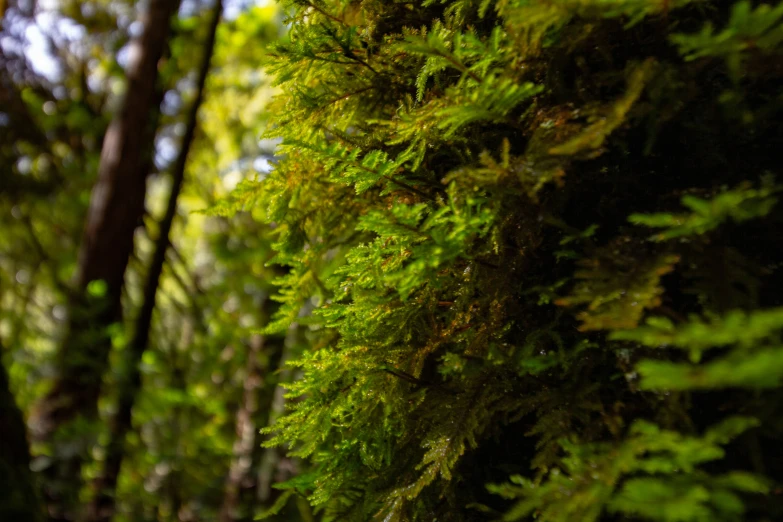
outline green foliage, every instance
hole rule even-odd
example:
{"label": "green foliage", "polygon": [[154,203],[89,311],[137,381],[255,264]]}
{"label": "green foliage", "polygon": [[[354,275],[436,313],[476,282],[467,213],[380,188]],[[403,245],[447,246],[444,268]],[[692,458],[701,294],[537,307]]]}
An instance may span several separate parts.
{"label": "green foliage", "polygon": [[[783,349],[780,345],[779,330],[783,329],[783,314],[780,309],[754,311],[748,314],[741,311],[732,311],[721,317],[712,317],[707,322],[695,316],[688,322],[676,326],[666,317],[650,317],[646,325],[633,330],[612,332],[610,339],[632,341],[651,347],[671,347],[689,351],[690,363],[649,360],[641,361],[637,367],[642,378],[640,386],[647,389],[700,389],[744,387],[751,388],[775,388],[783,382]],[[701,364],[702,352],[709,349],[726,347],[733,348]]]}
{"label": "green foliage", "polygon": [[783,327],[783,310],[779,309],[753,311],[750,315],[741,311],[731,312],[722,317],[713,317],[706,321],[696,317],[687,322],[675,326],[671,320],[665,317],[649,317],[646,325],[629,331],[617,331],[610,334],[610,339],[634,341],[646,346],[655,347],[672,347],[695,351],[693,358],[698,359],[703,349],[733,345],[737,344],[747,348],[773,336],[775,332]]}
{"label": "green foliage", "polygon": [[[217,521],[227,493],[226,481],[242,433],[255,436],[242,460],[251,459],[242,482],[278,472],[276,468],[262,470],[259,430],[282,404],[273,404],[276,384],[291,374],[277,373],[282,336],[267,336],[255,357],[251,349],[274,306],[262,307],[278,269],[264,265],[272,257],[270,229],[230,203],[220,204],[216,217],[193,212],[211,206],[242,178],[255,179],[259,159],[272,157],[272,145],[257,140],[266,122],[264,107],[272,92],[270,79],[258,71],[266,43],[278,38],[281,27],[276,6],[256,7],[245,3],[220,25],[205,99],[199,112],[199,125],[190,154],[152,324],[149,346],[141,360],[141,376],[116,491],[116,522],[162,521],[191,517]],[[51,387],[54,366],[65,356],[74,365],[96,364],[96,353],[63,355],[56,349],[65,332],[66,311],[77,312],[70,287],[78,261],[77,256],[106,126],[121,103],[126,69],[116,61],[128,46],[129,30],[136,34],[150,4],[119,0],[59,0],[36,6],[2,2],[0,29],[3,45],[0,78],[0,340],[4,365],[8,370],[11,389],[28,422],[27,438],[20,415],[18,433],[3,415],[0,458],[0,520],[34,521],[33,510],[43,504],[35,495],[20,496],[28,482],[40,484],[50,468],[51,444],[39,443],[35,404]],[[144,293],[143,285],[170,187],[169,162],[179,147],[213,3],[199,2],[185,6],[174,23],[168,56],[159,62],[164,111],[155,125],[160,148],[148,184],[146,217],[135,231],[135,251],[127,269],[123,294],[124,320],[110,328],[114,346],[111,369],[103,376],[98,419],[75,421],[63,435],[75,442],[60,445],[70,456],[84,449],[82,511],[96,492],[92,483],[107,455],[108,427],[117,413],[117,391],[129,370],[126,346]],[[265,502],[242,490],[233,514],[251,520],[255,509],[273,505],[278,494],[266,484]],[[88,286],[89,300],[100,306],[107,288],[102,280]],[[282,505],[277,520],[300,520],[300,511]],[[59,72],[37,76],[38,65],[54,61]],[[4,451],[12,451],[17,470],[7,469]],[[249,190],[241,210],[251,210],[253,197]],[[25,443],[30,440],[33,459],[28,467]],[[282,467],[289,471],[298,464],[284,457]],[[29,42],[24,34],[38,34],[40,45]],[[272,462],[280,457],[272,449],[264,456]],[[289,343],[290,351],[299,351],[302,341]],[[36,481],[28,481],[24,472],[33,469]],[[133,172],[139,182],[147,172]],[[256,188],[256,184],[242,182],[239,186]],[[237,425],[244,414],[249,423]]]}
{"label": "green foliage", "polygon": [[628,81],[628,90],[621,98],[602,111],[603,113],[592,117],[597,121],[588,126],[577,135],[566,142],[551,148],[549,153],[553,155],[560,155],[573,156],[587,151],[599,149],[603,144],[608,136],[624,122],[628,113],[640,96],[646,84],[655,72],[655,62],[651,58],[642,64],[637,66],[630,71]]}
{"label": "green foliage", "polygon": [[754,7],[752,2],[746,0],[735,3],[732,7],[731,15],[723,31],[716,32],[712,23],[706,23],[700,32],[693,34],[673,34],[670,39],[675,43],[686,60],[694,60],[707,57],[720,57],[726,61],[733,78],[739,79],[743,60],[747,59],[748,53],[756,50],[766,53],[780,53],[783,45],[783,2],[775,7],[766,3]]}
{"label": "green foliage", "polygon": [[668,522],[684,521],[735,520],[744,514],[743,504],[738,494],[742,492],[766,493],[770,488],[763,479],[739,470],[716,476],[703,472],[698,466],[723,457],[725,453],[721,446],[736,435],[757,424],[752,418],[732,417],[711,428],[701,437],[685,436],[680,433],[661,429],[654,424],[641,420],[634,423],[621,443],[579,444],[565,439],[560,442],[567,455],[561,460],[563,469],[552,469],[545,481],[538,483],[517,475],[511,477],[511,483],[490,485],[489,490],[510,499],[522,498],[502,519],[509,521],[522,520],[534,512],[537,519],[545,522],[590,521],[597,520],[605,508],[609,512]]}
{"label": "green foliage", "polygon": [[[582,260],[578,262],[583,268],[574,272],[574,277],[579,281],[569,296],[559,299],[555,303],[561,306],[587,305],[587,309],[576,316],[582,321],[581,330],[614,329],[635,328],[646,309],[655,308],[661,304],[660,296],[664,292],[660,282],[662,276],[672,271],[680,256],[669,254],[664,254],[643,260],[636,259],[630,260],[622,259],[617,248],[604,250],[601,257]],[[635,245],[625,245],[626,249],[635,247]]]}
{"label": "green foliage", "polygon": [[[782,208],[778,205],[783,106],[783,5],[761,0],[283,0],[289,34],[279,39],[274,7],[250,7],[221,27],[157,307],[149,349],[141,359],[142,380],[117,491],[117,520],[218,519],[230,479],[240,473],[267,497],[255,514],[255,492],[233,516],[252,518],[332,521],[643,520],[674,522],[781,520],[783,413]],[[0,82],[0,333],[15,399],[25,411],[46,390],[63,312],[103,140],[123,70],[114,53],[127,45],[132,2],[64,1],[38,5],[66,28],[85,28],[85,46],[54,37],[63,77],[40,79],[4,53]],[[190,82],[204,25],[202,13],[184,10],[160,70],[165,96],[157,133],[161,143],[176,139],[191,92]],[[156,175],[148,194],[149,211],[128,271],[123,306],[134,317],[166,187]],[[116,346],[100,399],[103,420],[111,414],[130,330],[120,322],[111,329]],[[105,454],[106,422],[80,422],[73,427],[97,461],[84,467],[89,478]],[[15,30],[5,30],[3,52],[17,44]],[[98,281],[88,291],[97,303],[106,289]],[[284,477],[276,493],[266,484],[274,474]],[[286,410],[274,392],[284,383]],[[95,363],[83,355],[74,364]]]}
{"label": "green foliage", "polygon": [[726,221],[731,220],[738,223],[767,215],[778,201],[774,194],[781,190],[767,177],[760,189],[754,189],[747,183],[733,190],[724,190],[709,201],[693,196],[684,196],[681,203],[691,210],[691,214],[669,214],[663,213],[646,215],[642,214],[633,214],[628,218],[631,223],[650,227],[667,229],[654,236],[653,240],[660,241],[704,234],[716,228]]}
{"label": "green foliage", "polygon": [[[249,205],[275,225],[277,262],[290,270],[279,279],[281,308],[266,332],[283,331],[309,302],[310,347],[289,366],[302,376],[287,387],[289,412],[267,431],[270,445],[283,445],[313,466],[295,485],[324,520],[465,521],[497,518],[555,520],[641,519],[666,521],[761,520],[779,518],[771,483],[783,479],[783,467],[772,456],[781,440],[781,351],[779,347],[780,213],[773,176],[779,168],[779,78],[777,46],[778,8],[743,2],[730,6],[711,1],[459,0],[407,2],[291,0],[285,3],[291,28],[289,39],[274,46],[267,64],[282,90],[269,109],[275,113],[267,136],[282,138],[280,163],[262,181],[241,186],[234,209]],[[771,43],[730,47],[742,60],[741,79],[716,40],[743,39],[747,34]],[[698,32],[703,27],[726,27],[730,33]],[[673,211],[680,199],[687,211]]]}

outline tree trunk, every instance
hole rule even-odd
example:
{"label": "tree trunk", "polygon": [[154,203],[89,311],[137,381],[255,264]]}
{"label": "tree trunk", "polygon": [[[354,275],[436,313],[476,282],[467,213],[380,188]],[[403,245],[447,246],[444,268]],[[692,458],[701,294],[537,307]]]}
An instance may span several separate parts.
{"label": "tree trunk", "polygon": [[[170,520],[173,522],[188,519],[181,515],[183,504],[182,488],[185,482],[182,464],[185,458],[185,454],[180,443],[182,433],[187,433],[190,427],[187,421],[187,410],[181,405],[177,405],[172,413],[171,418],[173,423],[171,440],[175,447],[175,459],[176,465],[172,467],[168,477],[167,484]],[[181,339],[181,350],[177,355],[183,355],[173,357],[172,365],[171,388],[184,394],[187,390],[186,374],[188,369],[187,362],[190,356],[189,349],[192,344],[194,335],[194,318],[187,318],[183,325]]]}
{"label": "tree trunk", "polygon": [[[0,426],[2,430],[0,446],[0,520],[11,521],[39,522],[43,520],[43,514],[30,469],[30,456],[25,425],[22,413],[18,408],[10,388],[9,380],[4,366],[0,361]],[[0,347],[0,356],[3,352],[2,345]]]}
{"label": "tree trunk", "polygon": [[[261,448],[261,456],[257,474],[256,499],[263,506],[268,507],[274,504],[282,491],[271,488],[275,483],[286,481],[295,474],[295,462],[285,456],[285,452],[281,447]],[[291,382],[294,378],[294,373],[290,367],[285,367],[285,363],[292,358],[300,348],[304,331],[303,326],[298,323],[293,323],[289,326],[284,343],[282,355],[278,365],[281,369],[274,387],[270,392],[271,396],[268,416],[265,424],[270,425],[283,415],[285,408],[285,391],[280,384]],[[312,305],[308,303],[300,311],[299,317],[306,317],[311,311]]]}
{"label": "tree trunk", "polygon": [[47,452],[52,462],[44,472],[44,491],[51,520],[73,520],[81,482],[81,465],[87,454],[88,446],[84,423],[95,419],[102,377],[106,369],[111,345],[109,326],[121,320],[121,298],[125,272],[133,247],[134,233],[143,216],[147,172],[140,168],[152,152],[154,132],[149,126],[151,112],[158,109],[154,105],[159,61],[166,45],[171,19],[178,7],[179,0],[151,0],[144,21],[144,34],[132,44],[132,59],[127,68],[127,93],[121,109],[115,116],[105,134],[96,185],[93,190],[80,251],[74,291],[70,299],[67,331],[56,361],[57,374],[51,390],[38,406],[31,424],[36,442],[50,445]]}
{"label": "tree trunk", "polygon": [[222,10],[222,0],[216,0],[214,12],[204,49],[204,55],[198,75],[196,96],[187,115],[186,129],[180,150],[172,172],[172,186],[165,214],[160,224],[160,228],[145,285],[142,305],[135,322],[134,334],[126,351],[128,373],[119,384],[118,410],[110,426],[110,438],[101,472],[97,479],[95,496],[89,507],[87,521],[92,522],[108,522],[113,517],[115,506],[115,491],[124,453],[125,437],[132,427],[131,413],[136,396],[141,386],[140,362],[148,344],[157,291],[169,243],[169,237],[177,209],[177,201],[184,179],[187,159],[197,126],[197,115],[202,99]]}
{"label": "tree trunk", "polygon": [[[268,424],[277,386],[277,377],[275,373],[279,368],[284,353],[284,340],[278,337],[266,337],[255,334],[251,339],[247,356],[246,373],[242,402],[236,414],[236,438],[233,448],[233,457],[225,485],[224,499],[219,518],[220,522],[253,521],[253,508],[256,502],[257,475],[262,454],[259,430]],[[270,299],[265,299],[262,318],[267,319],[271,314],[268,310]],[[266,355],[266,364],[262,365],[260,359]]]}

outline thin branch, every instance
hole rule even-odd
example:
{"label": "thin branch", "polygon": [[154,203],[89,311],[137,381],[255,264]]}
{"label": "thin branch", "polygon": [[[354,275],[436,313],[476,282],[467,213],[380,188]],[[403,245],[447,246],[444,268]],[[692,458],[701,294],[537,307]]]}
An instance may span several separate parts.
{"label": "thin branch", "polygon": [[473,80],[480,84],[482,83],[482,79],[477,75],[473,72],[466,66],[454,57],[448,54],[444,54],[444,53],[436,50],[437,54],[438,54],[454,65],[457,69],[461,70],[464,74],[468,74]]}
{"label": "thin branch", "polygon": [[373,84],[364,88],[354,91],[345,94],[339,97],[329,101],[318,109],[323,109],[345,99],[374,89],[375,87]]}
{"label": "thin branch", "polygon": [[303,0],[302,2],[324,16],[334,21],[343,25],[347,25],[345,21],[327,12],[313,3],[308,0]]}

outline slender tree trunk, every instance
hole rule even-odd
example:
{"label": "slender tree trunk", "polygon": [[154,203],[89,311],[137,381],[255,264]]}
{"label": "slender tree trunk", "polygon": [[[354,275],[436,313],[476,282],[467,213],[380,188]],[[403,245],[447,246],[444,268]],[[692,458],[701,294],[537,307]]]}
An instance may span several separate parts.
{"label": "slender tree trunk", "polygon": [[[254,335],[250,340],[247,358],[243,397],[236,416],[236,437],[233,448],[233,457],[226,480],[224,498],[219,517],[220,522],[231,522],[243,520],[253,520],[253,508],[256,502],[257,473],[262,455],[258,431],[268,424],[278,378],[277,374],[284,351],[284,339],[274,336],[266,338],[260,335]],[[272,300],[267,298],[264,303],[262,315],[264,322],[271,314],[268,307]],[[264,355],[266,359],[265,365],[260,362]]]}
{"label": "slender tree trunk", "polygon": [[[11,521],[39,522],[43,520],[43,512],[30,469],[30,455],[23,416],[14,399],[5,367],[0,360],[0,431],[0,500],[0,521]],[[4,350],[0,344],[0,357]]]}
{"label": "slender tree trunk", "polygon": [[198,75],[196,96],[187,115],[186,128],[181,147],[172,172],[172,186],[165,214],[161,223],[145,285],[142,306],[136,319],[133,336],[126,351],[128,373],[119,384],[118,410],[110,426],[110,437],[103,466],[95,485],[96,489],[94,498],[90,505],[87,518],[89,522],[108,522],[114,515],[116,486],[124,453],[125,438],[131,427],[131,415],[136,396],[141,386],[141,378],[139,366],[143,354],[147,347],[157,291],[169,243],[169,236],[177,210],[177,201],[183,182],[190,147],[196,131],[198,110],[200,106],[214,48],[215,38],[222,10],[222,0],[216,0],[214,12],[204,49],[204,56]]}
{"label": "slender tree trunk", "polygon": [[125,272],[133,247],[134,232],[143,217],[147,173],[139,168],[152,152],[154,134],[149,130],[150,114],[159,108],[154,106],[159,61],[166,45],[171,19],[178,7],[179,0],[151,0],[144,18],[144,34],[132,44],[132,60],[127,69],[127,93],[121,109],[115,116],[105,134],[96,185],[93,190],[81,244],[74,292],[70,299],[67,331],[56,361],[57,375],[50,391],[38,406],[31,424],[36,442],[50,445],[47,452],[52,464],[44,472],[44,488],[50,520],[73,520],[81,482],[81,465],[87,454],[88,446],[84,423],[95,419],[102,377],[106,369],[111,345],[109,326],[121,320],[121,297]]}
{"label": "slender tree trunk", "polygon": [[[183,412],[183,407],[179,405],[174,408],[171,418],[173,423],[171,441],[175,446],[175,464],[169,474],[167,484],[170,508],[170,521],[186,520],[179,515],[183,505],[182,488],[184,482],[182,464],[185,458],[185,454],[180,443],[181,433],[188,431],[187,419]],[[174,360],[170,387],[184,394],[187,390],[186,374],[187,370],[187,360],[190,356],[189,350],[193,342],[194,332],[193,318],[186,318],[182,329],[181,348]]]}
{"label": "slender tree trunk", "polygon": [[[257,477],[256,498],[260,504],[267,507],[273,505],[281,491],[271,488],[275,483],[287,480],[294,474],[294,463],[286,458],[282,449],[278,447],[262,448]],[[302,339],[303,333],[303,327],[297,323],[293,323],[288,328],[279,365],[281,369],[276,384],[271,392],[269,414],[266,421],[266,425],[273,423],[284,413],[285,405],[284,389],[279,385],[292,381],[294,376],[291,367],[285,367],[285,363],[291,359]],[[299,316],[303,317],[311,313],[311,305],[307,304],[301,310]],[[282,465],[284,461],[288,465]]]}

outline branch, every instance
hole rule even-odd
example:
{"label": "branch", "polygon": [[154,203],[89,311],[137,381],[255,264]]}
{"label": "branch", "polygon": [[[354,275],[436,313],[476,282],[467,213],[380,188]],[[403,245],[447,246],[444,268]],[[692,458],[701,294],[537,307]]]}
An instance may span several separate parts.
{"label": "branch", "polygon": [[303,0],[302,3],[308,6],[329,19],[334,21],[343,25],[347,25],[343,20],[327,12],[313,3],[308,0]]}

